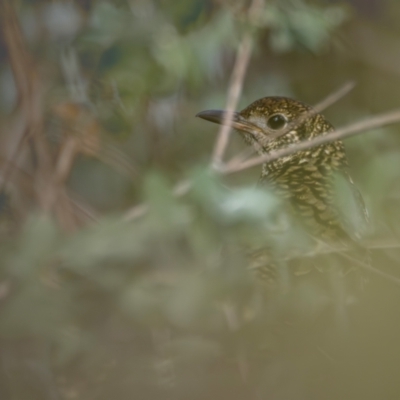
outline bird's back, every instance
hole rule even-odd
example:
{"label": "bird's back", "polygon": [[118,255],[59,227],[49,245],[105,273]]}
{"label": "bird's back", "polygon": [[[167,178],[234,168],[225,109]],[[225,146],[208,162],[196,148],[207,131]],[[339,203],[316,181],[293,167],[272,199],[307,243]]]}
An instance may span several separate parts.
{"label": "bird's back", "polygon": [[361,196],[349,175],[346,156],[342,142],[337,142],[325,145],[313,151],[299,152],[296,157],[287,161],[280,159],[273,163],[264,165],[260,179],[260,184],[264,184],[276,192],[279,198],[288,201],[295,214],[310,234],[324,241],[342,241],[348,238],[357,239],[364,229],[367,216],[366,210]]}

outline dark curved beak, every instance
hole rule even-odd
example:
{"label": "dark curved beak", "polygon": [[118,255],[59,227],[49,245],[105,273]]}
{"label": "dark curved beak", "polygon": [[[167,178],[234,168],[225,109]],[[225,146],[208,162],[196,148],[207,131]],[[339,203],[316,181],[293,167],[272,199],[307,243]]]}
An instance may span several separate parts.
{"label": "dark curved beak", "polygon": [[258,127],[244,119],[239,112],[234,112],[230,121],[229,120],[225,121],[226,115],[227,117],[227,112],[223,110],[206,110],[199,113],[195,116],[214,123],[221,124],[221,125],[226,124],[237,130],[246,132],[251,133],[259,129]]}

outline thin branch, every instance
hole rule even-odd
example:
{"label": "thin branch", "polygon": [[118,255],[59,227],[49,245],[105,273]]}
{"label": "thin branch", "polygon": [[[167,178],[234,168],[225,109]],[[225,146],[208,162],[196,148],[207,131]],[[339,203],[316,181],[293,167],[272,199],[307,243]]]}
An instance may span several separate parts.
{"label": "thin branch", "polygon": [[287,127],[275,137],[280,137],[285,135],[291,131],[295,130],[299,127],[309,118],[321,112],[336,102],[354,88],[355,84],[353,81],[348,82],[337,90],[329,95],[324,99],[309,110],[303,113],[296,119],[287,125]]}
{"label": "thin branch", "polygon": [[60,149],[54,170],[54,180],[56,184],[61,185],[65,184],[66,180],[67,180],[73,166],[75,158],[78,153],[79,149],[79,142],[77,138],[72,135],[68,135],[60,148]]}
{"label": "thin branch", "polygon": [[[231,77],[231,81],[228,92],[228,99],[225,109],[227,111],[224,118],[224,123],[222,124],[218,133],[212,158],[212,165],[217,166],[222,164],[224,154],[229,141],[231,129],[228,123],[232,118],[234,110],[236,109],[241,92],[245,75],[251,54],[253,45],[253,35],[251,31],[247,31],[244,36],[239,46]],[[252,23],[258,15],[263,5],[263,0],[253,0],[248,12],[248,18],[250,23]]]}
{"label": "thin branch", "polygon": [[252,146],[247,146],[247,147],[236,155],[232,157],[230,161],[229,160],[229,164],[233,165],[240,164],[249,159],[249,157],[254,156],[256,153],[256,149]]}
{"label": "thin branch", "polygon": [[232,77],[231,83],[228,94],[228,100],[226,106],[227,111],[224,118],[224,122],[221,126],[218,133],[213,155],[212,162],[213,165],[221,165],[225,150],[228,144],[231,130],[230,124],[227,122],[232,119],[233,113],[237,105],[241,93],[244,76],[250,56],[252,45],[252,40],[251,36],[247,34],[240,45],[237,55]]}
{"label": "thin branch", "polygon": [[313,107],[314,114],[315,113],[320,113],[334,104],[347,95],[355,86],[355,82],[354,81],[351,81],[347,82],[337,90],[329,95],[324,99]]}
{"label": "thin branch", "polygon": [[[228,91],[228,98],[226,108],[227,112],[225,118],[225,123],[220,127],[215,144],[212,160],[212,168],[217,169],[222,164],[222,160],[229,141],[231,128],[226,122],[230,120],[237,105],[242,89],[245,74],[251,54],[253,42],[253,37],[251,32],[247,31],[244,36],[239,46],[231,77],[231,82]],[[133,207],[125,213],[124,220],[130,221],[145,215],[148,211],[148,206],[144,203]],[[254,21],[258,16],[263,4],[263,0],[253,0],[248,12],[248,18],[250,23]],[[178,197],[186,194],[191,189],[191,182],[185,181],[179,183],[174,187],[173,192]]]}
{"label": "thin branch", "polygon": [[[260,156],[252,158],[246,161],[242,161],[243,159],[240,155],[232,159],[228,164],[220,166],[214,163],[213,168],[216,172],[225,175],[237,172],[265,163],[271,162],[279,158],[287,156],[299,151],[304,150],[337,140],[346,138],[373,129],[400,122],[400,109],[392,112],[379,115],[355,123],[348,126],[315,138],[311,140],[302,142],[277,151],[272,152],[264,156]],[[320,111],[332,104],[351,90],[354,84],[349,82],[315,106]],[[124,219],[129,222],[146,214],[148,210],[148,206],[144,204],[140,204],[130,209],[125,215]],[[190,182],[185,181],[177,184],[174,189],[175,195],[179,197],[186,194],[190,189]],[[242,156],[246,156],[250,153],[246,151]],[[182,184],[185,190],[181,191],[180,190]]]}
{"label": "thin branch", "polygon": [[[214,168],[215,172],[225,175],[241,171],[261,164],[270,162],[282,157],[287,156],[296,152],[314,147],[358,134],[373,129],[400,122],[400,110],[399,110],[369,118],[363,121],[357,122],[348,126],[332,132],[330,132],[323,136],[319,136],[311,140],[302,142],[277,151],[272,152],[264,156],[256,157],[240,163],[229,163],[225,166],[218,168]],[[129,222],[146,214],[149,207],[145,204],[140,204],[130,209],[125,215],[124,219]],[[175,195],[179,197],[186,194],[190,189],[190,182],[184,181],[176,185],[173,191]],[[186,190],[181,190],[183,186]]]}
{"label": "thin branch", "polygon": [[79,211],[82,216],[84,216],[87,221],[98,222],[99,217],[97,213],[79,199],[74,197],[74,193],[73,195],[69,190],[67,194],[68,198],[75,210],[75,212]]}
{"label": "thin branch", "polygon": [[239,164],[228,163],[225,167],[220,168],[219,172],[222,174],[229,174],[240,171],[262,164],[271,162],[278,159],[295,153],[299,151],[309,149],[324,144],[349,137],[366,131],[382,127],[388,125],[400,122],[400,109],[392,112],[386,113],[357,122],[348,126],[315,138],[308,141],[304,141],[288,147],[275,151],[269,153],[264,156],[255,157]]}
{"label": "thin branch", "polygon": [[[281,135],[287,134],[290,130],[294,129],[311,116],[321,112],[329,107],[335,103],[346,95],[354,88],[355,84],[353,81],[349,81],[342,86],[337,90],[329,95],[324,99],[317,104],[309,111],[303,114],[297,119],[288,126]],[[228,165],[234,166],[241,164],[257,151],[251,146],[235,156],[229,161]]]}
{"label": "thin branch", "polygon": [[182,196],[188,193],[192,187],[192,182],[187,180],[179,183],[175,186],[173,190],[173,194],[178,197]]}
{"label": "thin branch", "polygon": [[149,207],[147,204],[143,203],[144,204],[139,204],[135,206],[134,206],[126,212],[123,218],[126,222],[131,221],[139,218],[145,215],[149,211]]}
{"label": "thin branch", "polygon": [[[311,237],[319,244],[326,248],[328,251],[320,251],[309,254],[312,256],[325,253],[333,253],[338,254],[342,257],[358,265],[358,266],[395,283],[395,284],[400,286],[400,278],[394,276],[378,269],[373,267],[373,266],[362,261],[346,253],[354,249],[350,247],[339,247],[323,241],[312,235],[308,235]],[[365,250],[367,251],[371,249],[371,244],[363,243]]]}
{"label": "thin branch", "polygon": [[41,92],[39,86],[37,70],[33,60],[27,48],[13,4],[10,0],[3,0],[0,4],[1,27],[9,60],[17,90],[19,115],[15,130],[10,140],[14,142],[6,162],[3,166],[1,172],[2,180],[0,183],[0,192],[11,178],[12,172],[12,168],[11,164],[19,160],[20,155],[26,143],[27,138],[31,137],[39,131],[42,123],[41,96]]}
{"label": "thin branch", "polygon": [[400,286],[400,278],[395,277],[390,274],[389,274],[363,262],[343,252],[338,253],[344,258],[345,258],[350,261],[355,263],[359,266],[373,273],[393,282],[397,285]]}
{"label": "thin branch", "polygon": [[[376,268],[346,253],[356,250],[354,248],[343,246],[332,245],[326,242],[324,242],[315,237],[310,235],[314,240],[322,246],[317,251],[313,250],[309,252],[290,254],[283,260],[288,261],[300,258],[312,258],[320,255],[337,254],[365,269],[390,281],[400,286],[400,278]],[[398,242],[388,241],[386,240],[381,242],[373,241],[364,241],[360,244],[364,247],[366,251],[375,250],[400,249],[400,243]]]}
{"label": "thin branch", "polygon": [[[125,213],[124,218],[125,221],[131,221],[140,217],[144,215],[148,212],[149,208],[147,204],[140,204],[133,207]],[[180,182],[174,186],[173,191],[172,191],[174,196],[179,197],[183,196],[189,192],[192,187],[192,182],[186,180]]]}

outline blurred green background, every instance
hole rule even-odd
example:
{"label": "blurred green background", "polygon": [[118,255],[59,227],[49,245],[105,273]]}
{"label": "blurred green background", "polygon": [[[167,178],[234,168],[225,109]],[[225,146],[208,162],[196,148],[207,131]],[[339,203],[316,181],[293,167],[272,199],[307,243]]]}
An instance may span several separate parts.
{"label": "blurred green background", "polygon": [[[0,156],[1,177],[0,218],[0,399],[295,399],[400,399],[400,287],[397,281],[364,271],[362,278],[331,276],[315,271],[287,282],[285,292],[269,296],[247,271],[243,244],[254,243],[289,250],[302,239],[297,232],[276,233],[274,219],[280,204],[265,188],[256,187],[260,166],[222,178],[208,169],[218,128],[194,117],[198,111],[224,108],[236,51],[245,32],[252,31],[254,45],[238,109],[263,96],[290,96],[313,106],[350,79],[357,84],[351,93],[323,112],[336,128],[400,106],[400,2],[396,0],[265,1],[253,27],[246,18],[249,2],[225,0],[85,0],[65,1],[23,0],[3,2],[0,47]],[[400,126],[394,125],[358,135],[345,141],[353,178],[362,193],[371,215],[371,225],[366,240],[371,248],[372,267],[400,279],[398,237],[400,230]],[[194,183],[191,191],[179,199],[172,194],[175,184],[188,178]],[[226,159],[246,148],[238,134],[232,134]],[[150,208],[147,214],[126,222],[127,211],[144,202]],[[318,255],[297,258],[296,263],[308,267],[329,262]],[[351,268],[351,260],[331,258]]]}

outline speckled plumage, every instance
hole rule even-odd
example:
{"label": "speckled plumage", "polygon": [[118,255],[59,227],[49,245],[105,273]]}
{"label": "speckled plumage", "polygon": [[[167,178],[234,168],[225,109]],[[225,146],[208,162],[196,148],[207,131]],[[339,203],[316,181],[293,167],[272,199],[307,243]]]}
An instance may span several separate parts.
{"label": "speckled plumage", "polygon": [[[365,226],[363,222],[367,221],[367,213],[361,196],[350,177],[347,159],[343,143],[339,140],[313,148],[297,152],[293,154],[263,165],[260,182],[267,184],[276,191],[281,198],[288,199],[306,227],[312,235],[327,241],[339,241],[357,238]],[[260,154],[265,154],[332,131],[334,127],[320,114],[312,114],[312,108],[300,102],[291,99],[280,97],[267,97],[256,101],[239,113],[244,120],[262,128],[262,130],[253,132],[241,132],[246,141],[255,147]],[[347,185],[354,199],[355,207],[351,210],[342,209],[347,207],[338,203],[335,188],[335,183],[339,178]],[[268,128],[266,121],[272,116],[277,114],[284,115],[287,120],[288,128],[274,131]],[[358,213],[357,219],[358,223],[350,224],[347,218],[346,212],[353,212]]]}
{"label": "speckled plumage", "polygon": [[[368,217],[362,198],[350,176],[346,153],[342,141],[336,141],[306,150],[302,150],[263,165],[259,184],[266,184],[282,199],[287,201],[296,215],[310,235],[325,242],[353,243],[358,241],[359,236],[365,228]],[[231,124],[243,137],[248,144],[253,146],[260,156],[330,132],[335,129],[321,114],[315,113],[311,107],[290,98],[278,97],[265,97],[254,102],[240,112],[234,113]],[[225,111],[210,110],[199,113],[198,116],[212,122],[223,123]],[[265,264],[261,258],[256,264]]]}
{"label": "speckled plumage", "polygon": [[[340,140],[297,152],[263,165],[260,182],[266,184],[276,192],[280,198],[288,200],[310,234],[325,241],[357,240],[365,225],[367,214],[362,198],[351,178],[344,146]],[[248,144],[252,145],[261,155],[331,132],[334,128],[321,114],[315,113],[311,107],[293,99],[282,97],[265,97],[254,102],[240,112],[234,113],[231,125],[238,130]],[[223,123],[225,111],[210,110],[199,113],[198,116],[212,122]],[[347,200],[343,201],[337,197],[339,190],[347,195]]]}

